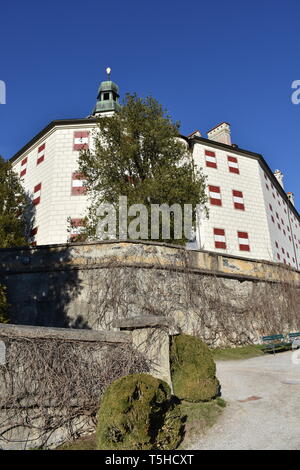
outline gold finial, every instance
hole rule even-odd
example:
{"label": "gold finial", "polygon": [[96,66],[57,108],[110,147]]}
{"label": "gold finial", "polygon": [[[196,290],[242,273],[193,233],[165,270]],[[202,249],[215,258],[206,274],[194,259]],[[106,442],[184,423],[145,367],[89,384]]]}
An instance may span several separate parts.
{"label": "gold finial", "polygon": [[107,67],[106,70],[108,80],[110,80],[111,68],[109,67]]}

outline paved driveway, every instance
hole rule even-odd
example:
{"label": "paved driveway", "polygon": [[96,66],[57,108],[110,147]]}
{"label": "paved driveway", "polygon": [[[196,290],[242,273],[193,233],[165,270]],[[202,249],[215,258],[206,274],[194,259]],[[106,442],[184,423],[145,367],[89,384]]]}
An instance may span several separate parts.
{"label": "paved driveway", "polygon": [[231,361],[221,361],[217,363],[217,374],[222,386],[222,396],[227,402],[227,407],[219,420],[209,431],[190,447],[190,449],[246,449],[250,450],[259,449],[265,450],[270,449],[287,449],[300,450],[300,365],[294,365],[291,359],[292,351],[245,360]]}

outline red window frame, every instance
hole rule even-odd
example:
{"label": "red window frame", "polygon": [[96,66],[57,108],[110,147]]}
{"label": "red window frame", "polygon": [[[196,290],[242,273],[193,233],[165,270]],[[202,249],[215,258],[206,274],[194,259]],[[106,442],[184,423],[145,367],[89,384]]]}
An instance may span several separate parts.
{"label": "red window frame", "polygon": [[[228,164],[229,172],[237,174],[241,174],[240,173],[238,162],[238,159],[236,157],[228,156],[227,155],[227,160]],[[236,163],[238,165],[237,167],[230,165],[230,163]]]}
{"label": "red window frame", "polygon": [[75,172],[73,172],[72,175],[72,182],[71,195],[83,195],[86,193],[86,189],[84,185],[80,185],[78,186],[74,185],[74,181],[81,180],[79,181],[84,181],[85,179],[85,178],[82,174]]}
{"label": "red window frame", "polygon": [[[251,251],[250,249],[249,236],[248,232],[237,231],[238,236],[239,246],[240,251]],[[244,240],[248,242],[249,243],[241,243],[240,240]]]}
{"label": "red window frame", "polygon": [[[226,237],[225,233],[225,229],[215,228],[213,229],[214,237],[215,248],[220,249],[227,249]],[[216,240],[216,236],[220,236],[224,238],[224,241]]]}
{"label": "red window frame", "polygon": [[[73,140],[73,150],[77,151],[89,149],[89,131],[74,131]],[[76,139],[87,139],[87,142],[80,143],[76,143],[75,140]]]}
{"label": "red window frame", "polygon": [[44,161],[45,155],[45,151],[46,143],[42,144],[38,149],[37,158],[37,165],[38,165]]}
{"label": "red window frame", "polygon": [[[27,167],[28,157],[25,157],[21,162],[21,167],[20,178],[21,178],[25,175],[27,171]],[[25,164],[26,165],[25,168],[22,169],[22,168]]]}
{"label": "red window frame", "polygon": [[[217,169],[217,163],[216,156],[215,152],[207,150],[205,150],[205,154],[206,166],[208,167]],[[208,161],[206,157],[208,156],[209,157],[213,157],[214,159],[214,161]]]}
{"label": "red window frame", "polygon": [[[232,190],[233,204],[235,209],[239,210],[243,210],[244,212],[245,208],[244,199],[243,192],[242,192],[238,190]],[[235,198],[239,198],[243,200],[243,203],[235,201]]]}
{"label": "red window frame", "polygon": [[[34,194],[33,203],[34,205],[38,205],[39,204],[41,199],[41,195],[42,183],[38,183],[34,188]],[[39,193],[37,196],[36,193]]]}
{"label": "red window frame", "polygon": [[[80,218],[72,218],[71,221],[72,228],[70,229],[72,230],[73,227],[83,227],[84,225],[84,219]],[[70,240],[75,240],[79,237],[80,233],[72,233],[71,231],[70,235]]]}
{"label": "red window frame", "polygon": [[[222,206],[222,200],[220,187],[212,185],[208,185],[209,194],[210,204],[213,205],[218,206]],[[211,194],[220,194],[220,198],[212,197]]]}

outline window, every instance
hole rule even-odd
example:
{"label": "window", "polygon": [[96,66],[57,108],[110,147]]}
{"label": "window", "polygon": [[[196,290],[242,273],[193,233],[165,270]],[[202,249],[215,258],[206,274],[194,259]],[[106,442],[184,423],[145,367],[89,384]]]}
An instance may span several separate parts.
{"label": "window", "polygon": [[71,225],[70,240],[72,241],[76,241],[83,229],[84,225],[83,219],[77,218],[72,218],[71,221]]}
{"label": "window", "polygon": [[89,131],[75,131],[74,133],[74,137],[73,150],[77,150],[75,151],[87,149],[89,148]]}
{"label": "window", "polygon": [[30,232],[30,237],[34,237],[37,233],[38,231],[38,227],[33,228]]}
{"label": "window", "polygon": [[215,248],[220,249],[226,249],[226,245],[225,230],[223,229],[218,228],[214,228],[214,236]]}
{"label": "window", "polygon": [[71,194],[74,195],[81,195],[85,194],[86,190],[84,183],[85,181],[84,176],[78,173],[73,173],[72,176],[72,185]]}
{"label": "window", "polygon": [[247,232],[242,232],[238,231],[238,237],[239,247],[240,251],[250,251],[249,237]]}
{"label": "window", "polygon": [[240,210],[245,210],[245,208],[243,194],[241,191],[234,190],[232,191],[233,197],[234,208]]}
{"label": "window", "polygon": [[103,95],[103,100],[109,100],[110,99],[110,95],[109,92],[105,92]]}
{"label": "window", "polygon": [[30,232],[30,245],[32,246],[36,246],[36,242],[35,237],[38,231],[38,227],[34,227]]}
{"label": "window", "polygon": [[37,165],[38,165],[43,161],[44,161],[45,152],[45,148],[46,144],[45,143],[38,148],[37,161]]}
{"label": "window", "polygon": [[208,188],[209,188],[209,192],[210,204],[213,205],[222,206],[222,202],[221,198],[220,187],[209,185]]}
{"label": "window", "polygon": [[240,173],[238,163],[237,157],[227,156],[228,162],[229,172],[238,174]]}
{"label": "window", "polygon": [[217,164],[215,152],[210,151],[206,150],[205,149],[206,165],[207,167],[216,168],[217,168]]}
{"label": "window", "polygon": [[38,205],[40,202],[41,196],[41,192],[42,184],[40,183],[34,187],[34,191],[33,202],[34,205]]}
{"label": "window", "polygon": [[27,165],[28,159],[27,157],[25,158],[21,161],[21,168],[20,177],[23,177],[26,173],[27,169]]}

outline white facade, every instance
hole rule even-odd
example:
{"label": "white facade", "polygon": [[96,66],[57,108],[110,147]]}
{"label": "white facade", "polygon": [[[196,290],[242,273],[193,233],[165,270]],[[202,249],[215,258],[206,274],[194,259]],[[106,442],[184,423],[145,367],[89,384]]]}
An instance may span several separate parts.
{"label": "white facade", "polygon": [[80,220],[84,217],[88,203],[87,197],[84,190],[82,177],[79,175],[77,163],[80,147],[92,144],[92,134],[95,128],[95,123],[87,119],[78,122],[55,124],[15,159],[13,165],[15,172],[20,175],[25,190],[31,194],[35,210],[35,221],[32,236],[33,243],[38,245],[66,243],[71,238],[68,229],[70,225],[68,218],[72,219],[80,225]]}
{"label": "white facade", "polygon": [[[269,168],[262,156],[231,145],[229,124],[223,123],[208,133],[209,139],[202,138],[198,130],[187,138],[195,163],[207,176],[207,186],[209,217],[203,217],[199,222],[194,243],[188,244],[192,248],[220,252],[242,257],[285,263],[296,269],[300,269],[300,221],[299,214],[289,200],[282,187]],[[96,121],[94,117],[84,119],[55,121],[31,141],[12,158],[14,170],[20,175],[25,189],[31,193],[36,211],[34,229],[32,233],[32,243],[40,245],[67,243],[80,231],[80,223],[86,213],[89,202],[84,190],[82,177],[78,172],[78,159],[80,148],[92,147]],[[75,226],[71,234],[68,230],[70,218]]]}
{"label": "white facade", "polygon": [[199,224],[197,234],[197,244],[200,249],[225,253],[233,255],[284,263],[299,270],[300,264],[300,221],[298,213],[289,201],[281,186],[266,164],[261,156],[219,143],[200,138],[194,138],[193,155],[195,163],[207,176],[207,189],[209,214],[208,218],[203,217]]}

